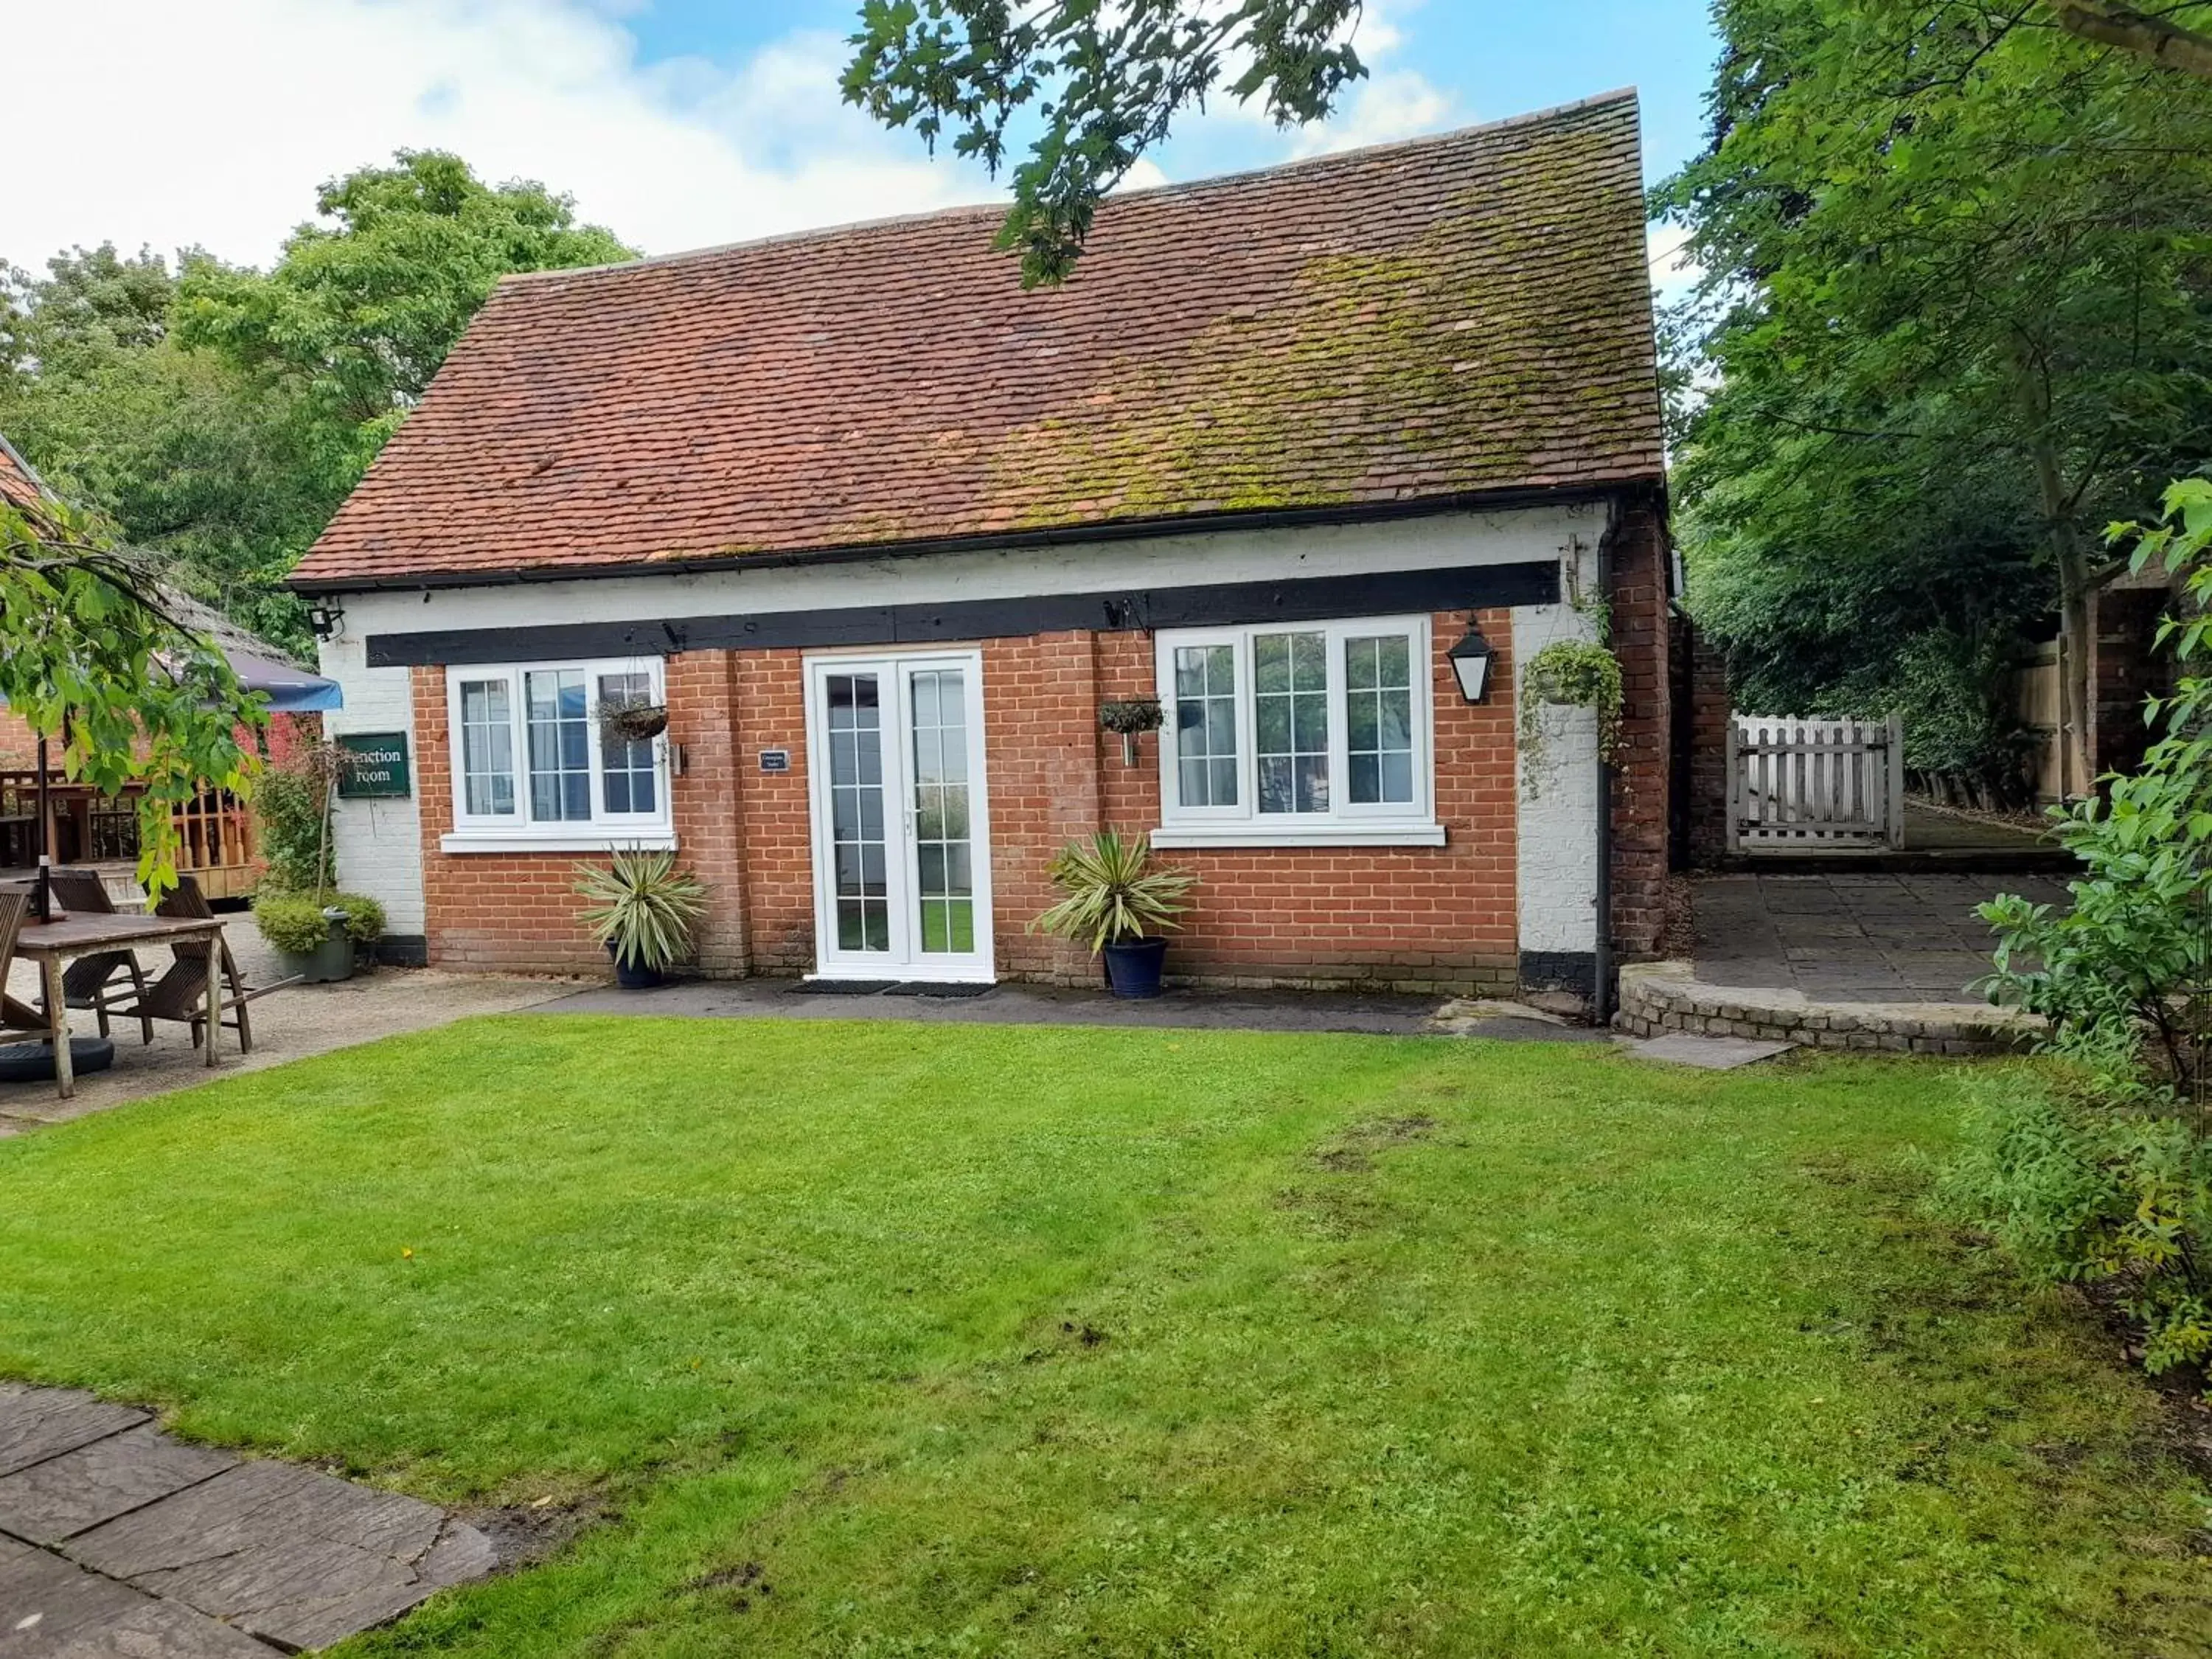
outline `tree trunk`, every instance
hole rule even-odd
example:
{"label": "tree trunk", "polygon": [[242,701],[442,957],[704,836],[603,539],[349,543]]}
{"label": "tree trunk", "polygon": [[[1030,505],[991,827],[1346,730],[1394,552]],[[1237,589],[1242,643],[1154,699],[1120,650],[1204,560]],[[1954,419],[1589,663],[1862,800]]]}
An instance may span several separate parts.
{"label": "tree trunk", "polygon": [[2039,439],[2033,447],[2035,471],[2058,575],[2061,622],[2059,678],[2061,708],[2059,787],[2062,797],[2069,801],[2086,793],[2094,761],[2088,751],[2090,680],[2094,655],[2088,605],[2092,586],[2076,525],[2064,489],[2055,446],[2047,439]]}

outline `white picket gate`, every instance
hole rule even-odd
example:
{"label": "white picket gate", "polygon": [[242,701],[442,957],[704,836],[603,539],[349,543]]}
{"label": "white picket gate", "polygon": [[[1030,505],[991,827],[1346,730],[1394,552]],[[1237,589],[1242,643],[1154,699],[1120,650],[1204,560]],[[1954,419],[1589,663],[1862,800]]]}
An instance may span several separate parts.
{"label": "white picket gate", "polygon": [[1902,846],[1904,759],[1901,715],[1892,714],[1885,722],[1750,715],[1733,714],[1728,732],[1729,850],[1732,853],[1803,853]]}

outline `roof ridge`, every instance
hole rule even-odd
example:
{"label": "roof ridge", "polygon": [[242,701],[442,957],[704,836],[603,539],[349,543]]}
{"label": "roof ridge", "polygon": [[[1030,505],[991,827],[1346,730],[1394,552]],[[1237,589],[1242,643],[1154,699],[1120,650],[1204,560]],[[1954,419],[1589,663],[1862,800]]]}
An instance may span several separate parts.
{"label": "roof ridge", "polygon": [[38,471],[7,438],[4,433],[0,433],[0,456],[4,456],[24,477],[44,495],[52,495],[53,492]]}
{"label": "roof ridge", "polygon": [[[1352,147],[1187,180],[1164,182],[1113,192],[1100,204],[1140,198],[1158,198],[1202,192],[1264,177],[1291,174],[1336,167],[1381,154],[1435,147],[1519,127],[1557,122],[1570,116],[1617,104],[1638,105],[1639,91],[1632,84],[1558,105],[1443,131]],[[715,258],[745,251],[834,238],[858,231],[947,220],[966,216],[1004,217],[1006,204],[988,202],[951,204],[918,211],[794,229],[699,247],[593,265],[553,268],[503,274],[497,286],[608,275]]]}

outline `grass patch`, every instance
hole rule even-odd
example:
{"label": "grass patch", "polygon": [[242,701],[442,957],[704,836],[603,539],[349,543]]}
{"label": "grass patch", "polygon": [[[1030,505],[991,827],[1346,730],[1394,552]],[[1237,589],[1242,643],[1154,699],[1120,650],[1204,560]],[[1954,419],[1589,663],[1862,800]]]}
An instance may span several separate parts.
{"label": "grass patch", "polygon": [[2109,1360],[2085,1316],[2027,1302],[2000,1264],[1923,1218],[1921,1158],[1949,1134],[1951,1075],[1935,1065],[1822,1060],[1721,1076],[1632,1065],[1599,1048],[1325,1036],[522,1016],[481,1021],[298,1063],[0,1144],[0,1371],[161,1403],[187,1434],[317,1459],[447,1502],[592,1504],[608,1516],[543,1565],[439,1599],[349,1652],[497,1655],[945,1654],[2201,1654],[2212,1626],[2206,1489],[2162,1447],[2155,1397]]}

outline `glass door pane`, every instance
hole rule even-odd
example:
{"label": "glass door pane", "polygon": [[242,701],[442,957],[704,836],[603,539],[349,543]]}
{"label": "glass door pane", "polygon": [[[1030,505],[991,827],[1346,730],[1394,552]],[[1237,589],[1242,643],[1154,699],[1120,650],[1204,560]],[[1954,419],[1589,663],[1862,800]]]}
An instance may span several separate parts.
{"label": "glass door pane", "polygon": [[884,779],[880,679],[875,672],[830,674],[825,679],[831,842],[830,856],[836,947],[840,951],[889,953],[891,947]]}
{"label": "glass door pane", "polygon": [[965,672],[957,667],[910,670],[908,681],[911,715],[912,783],[916,868],[914,919],[915,947],[921,955],[969,955],[975,951],[975,897],[969,769],[968,702]]}

